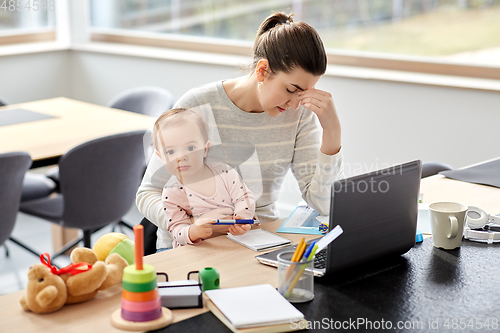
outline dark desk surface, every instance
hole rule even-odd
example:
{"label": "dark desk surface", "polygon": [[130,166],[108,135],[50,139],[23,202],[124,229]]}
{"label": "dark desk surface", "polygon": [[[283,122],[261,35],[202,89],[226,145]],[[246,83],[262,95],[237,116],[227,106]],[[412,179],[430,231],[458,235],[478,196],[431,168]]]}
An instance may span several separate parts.
{"label": "dark desk surface", "polygon": [[[484,244],[464,240],[460,249],[449,251],[433,248],[432,239],[428,238],[400,257],[381,260],[372,264],[340,273],[336,276],[315,279],[315,297],[312,302],[295,305],[310,322],[317,321],[316,328],[328,329],[341,324],[352,330],[357,327],[361,331],[370,331],[370,324],[362,324],[361,320],[372,321],[372,331],[380,325],[379,331],[392,327],[391,331],[413,332],[444,331],[467,332],[487,330],[487,323],[492,331],[500,331],[500,244]],[[199,332],[201,327],[208,332],[231,332],[210,312],[171,325],[159,332]],[[398,322],[407,328],[397,329]],[[358,319],[361,324],[356,326]]]}

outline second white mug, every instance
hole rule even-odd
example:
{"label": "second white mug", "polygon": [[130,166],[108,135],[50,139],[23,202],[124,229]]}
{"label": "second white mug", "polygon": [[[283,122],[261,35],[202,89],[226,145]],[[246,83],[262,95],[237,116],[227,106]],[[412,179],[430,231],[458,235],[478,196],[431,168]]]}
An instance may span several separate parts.
{"label": "second white mug", "polygon": [[460,203],[452,202],[437,202],[429,205],[431,219],[433,243],[435,247],[450,250],[457,248],[461,246],[465,218],[468,206]]}

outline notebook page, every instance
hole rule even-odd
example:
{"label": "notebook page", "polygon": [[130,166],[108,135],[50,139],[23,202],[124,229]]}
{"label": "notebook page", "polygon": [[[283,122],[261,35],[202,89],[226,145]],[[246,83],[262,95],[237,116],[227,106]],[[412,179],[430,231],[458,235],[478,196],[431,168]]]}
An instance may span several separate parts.
{"label": "notebook page", "polygon": [[257,249],[268,248],[274,246],[291,243],[291,241],[285,238],[270,232],[266,231],[262,229],[255,229],[249,231],[242,235],[235,236],[230,234],[227,235],[228,238],[253,249]]}
{"label": "notebook page", "polygon": [[236,328],[252,327],[294,322],[304,319],[304,315],[291,304],[274,288],[269,284],[251,286],[225,289],[209,290],[205,292],[207,295],[217,307]]}

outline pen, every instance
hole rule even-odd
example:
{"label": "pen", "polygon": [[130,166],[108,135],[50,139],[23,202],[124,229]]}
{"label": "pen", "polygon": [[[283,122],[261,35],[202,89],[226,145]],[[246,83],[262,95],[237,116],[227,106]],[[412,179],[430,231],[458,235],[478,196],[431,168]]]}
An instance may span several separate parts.
{"label": "pen", "polygon": [[316,241],[313,241],[309,246],[302,257],[301,260],[305,260],[304,259],[307,261],[311,259],[308,259],[316,244]]}
{"label": "pen", "polygon": [[217,219],[217,222],[211,224],[216,225],[226,225],[245,224],[260,224],[259,221],[258,221],[251,219],[235,219],[237,220],[229,219]]}

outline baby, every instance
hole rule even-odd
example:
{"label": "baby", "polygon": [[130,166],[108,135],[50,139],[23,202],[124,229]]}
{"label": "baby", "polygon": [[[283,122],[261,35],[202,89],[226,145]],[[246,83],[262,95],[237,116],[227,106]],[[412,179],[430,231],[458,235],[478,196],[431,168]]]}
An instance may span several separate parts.
{"label": "baby", "polygon": [[[252,219],[255,212],[255,201],[251,192],[243,182],[236,171],[226,164],[221,162],[207,162],[206,159],[210,145],[207,123],[195,111],[178,108],[167,111],[158,118],[154,126],[152,134],[156,154],[161,158],[163,163],[172,176],[165,185],[162,194],[163,205],[166,219],[164,226],[159,224],[159,228],[166,229],[173,235],[173,248],[189,244],[200,244],[202,240],[211,236],[213,232],[212,224],[218,218],[245,219]],[[235,225],[229,227],[229,232],[234,235],[240,235],[251,229],[249,225]]]}

